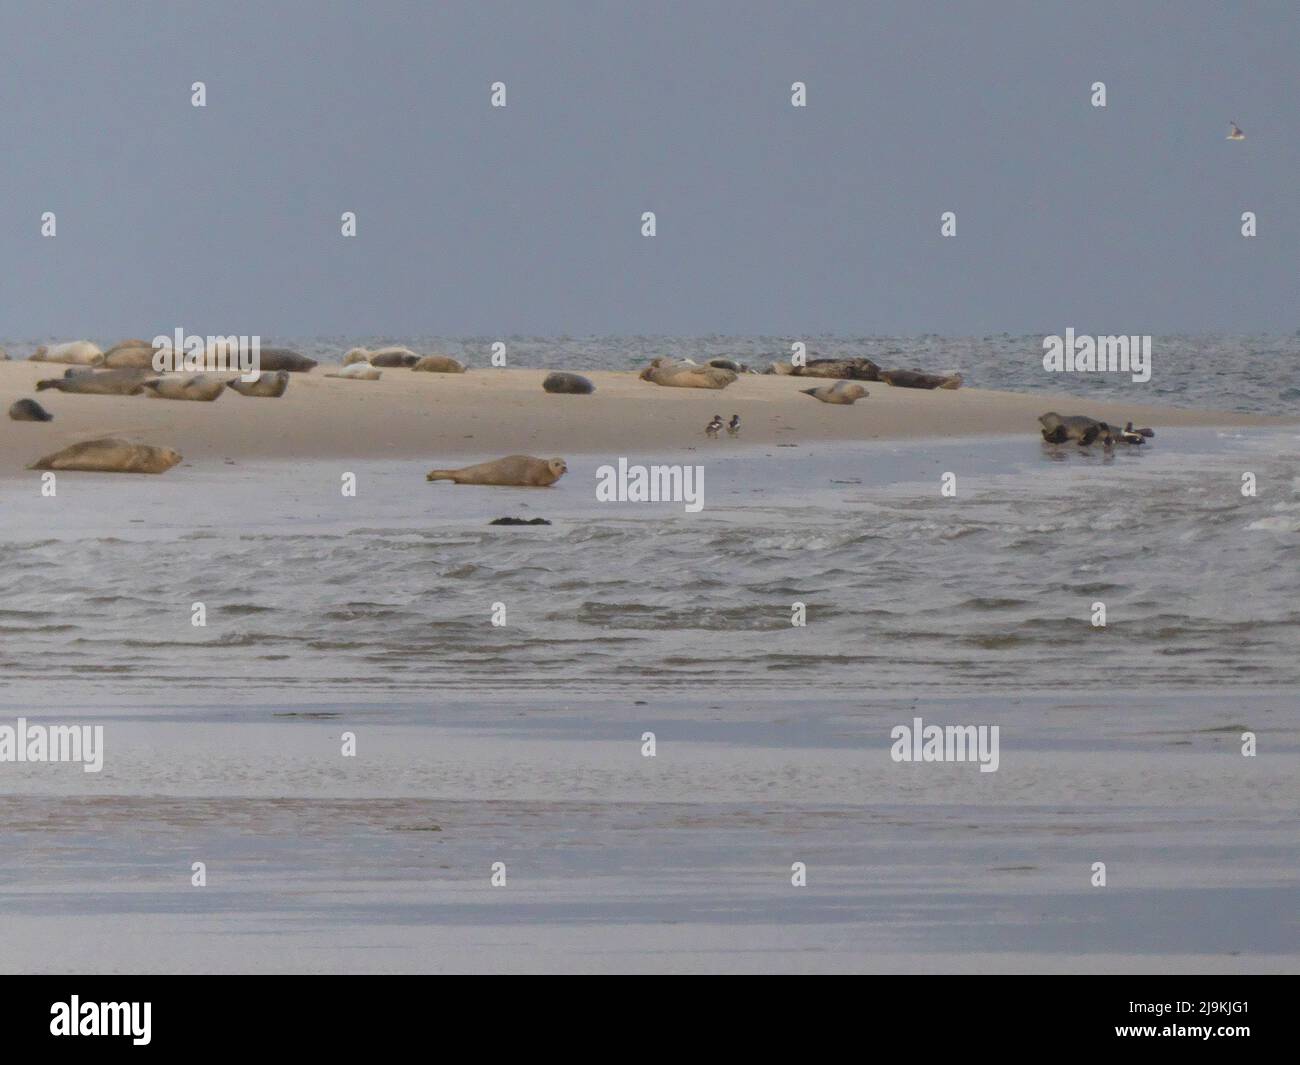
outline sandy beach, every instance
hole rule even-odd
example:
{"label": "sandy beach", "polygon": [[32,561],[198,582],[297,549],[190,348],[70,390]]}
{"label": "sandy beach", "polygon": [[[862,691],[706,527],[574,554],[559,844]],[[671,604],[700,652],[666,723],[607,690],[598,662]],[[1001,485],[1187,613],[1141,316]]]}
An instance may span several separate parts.
{"label": "sandy beach", "polygon": [[22,396],[36,397],[55,418],[47,424],[0,420],[0,473],[14,475],[40,456],[74,442],[100,436],[118,436],[179,450],[190,465],[244,459],[493,457],[520,452],[544,456],[583,452],[651,451],[707,444],[702,428],[714,413],[743,416],[742,443],[772,445],[819,441],[950,439],[989,434],[1038,436],[1037,415],[1049,410],[1163,428],[1207,426],[1244,427],[1294,424],[1294,420],[1263,415],[1093,401],[1066,394],[1029,394],[968,388],[928,391],[868,383],[869,396],[850,406],[826,405],[800,393],[821,380],[746,374],[722,391],[662,387],[641,380],[632,372],[584,372],[598,389],[592,396],[550,395],[541,390],[545,370],[477,367],[464,374],[430,374],[389,368],[377,382],[325,378],[338,367],[321,365],[309,373],[292,374],[289,391],[279,399],[249,399],[230,392],[211,403],[34,391],[38,380],[62,376],[66,366],[11,359],[0,363],[0,403],[5,409]]}

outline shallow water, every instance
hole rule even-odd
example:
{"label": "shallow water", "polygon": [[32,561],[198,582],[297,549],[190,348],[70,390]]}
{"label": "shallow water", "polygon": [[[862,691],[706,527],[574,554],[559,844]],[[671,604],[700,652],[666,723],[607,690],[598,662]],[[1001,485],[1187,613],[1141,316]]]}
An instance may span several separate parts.
{"label": "shallow water", "polygon": [[[679,504],[602,504],[595,501],[596,468],[614,456],[569,456],[570,472],[556,488],[540,492],[425,484],[418,462],[346,463],[360,478],[357,498],[341,497],[338,463],[181,468],[162,480],[61,474],[57,499],[41,499],[32,480],[5,486],[7,536],[0,549],[0,662],[11,693],[86,699],[188,698],[204,691],[219,700],[420,694],[429,689],[489,692],[559,684],[572,693],[628,689],[869,690],[883,694],[1049,689],[1142,691],[1224,686],[1261,690],[1300,685],[1300,438],[1292,432],[1162,431],[1155,444],[1105,455],[1045,446],[1032,437],[940,443],[741,448],[728,443],[684,454],[629,458],[703,464],[706,506],[696,515]],[[487,521],[505,515],[548,517],[550,527],[493,527]],[[957,497],[940,496],[940,473],[957,472]],[[1240,495],[1241,473],[1257,476],[1258,496]],[[794,603],[806,604],[807,626],[790,625]],[[1094,601],[1106,605],[1106,627],[1091,625]],[[206,606],[206,627],[190,624],[195,601]],[[494,603],[505,604],[506,625],[491,624]]]}

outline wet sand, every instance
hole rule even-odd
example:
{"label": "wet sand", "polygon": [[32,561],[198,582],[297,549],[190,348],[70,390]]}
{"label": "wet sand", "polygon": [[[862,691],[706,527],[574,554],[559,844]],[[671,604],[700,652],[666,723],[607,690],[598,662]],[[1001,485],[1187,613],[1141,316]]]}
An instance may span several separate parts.
{"label": "wet sand", "polygon": [[[1296,838],[1288,776],[1298,747],[1285,696],[1148,698],[1122,707],[1103,699],[1024,697],[913,701],[806,696],[795,700],[524,698],[491,701],[76,712],[105,727],[105,769],[89,775],[76,766],[8,766],[9,795],[0,799],[7,840],[0,863],[7,972],[60,972],[518,972],[1273,972],[1296,971],[1291,864]],[[974,764],[899,765],[889,759],[889,727],[918,714],[931,721],[982,720],[1002,727],[1000,770],[982,775]],[[1241,758],[1235,722],[1257,724],[1266,756]],[[657,733],[656,757],[641,757],[641,732]],[[340,756],[343,731],[357,734],[357,757]],[[190,885],[192,862],[206,862],[207,886]],[[1107,863],[1108,886],[1091,885],[1093,862]],[[807,887],[791,884],[792,863],[807,865]],[[74,715],[45,709],[28,717],[52,723]],[[506,885],[491,886],[492,863],[506,863]]]}

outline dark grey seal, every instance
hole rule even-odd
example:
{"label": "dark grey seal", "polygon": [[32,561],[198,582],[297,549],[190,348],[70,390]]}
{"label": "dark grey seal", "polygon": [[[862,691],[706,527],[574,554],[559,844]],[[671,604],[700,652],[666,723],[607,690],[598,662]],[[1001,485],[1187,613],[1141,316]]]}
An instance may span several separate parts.
{"label": "dark grey seal", "polygon": [[308,372],[318,365],[317,361],[288,349],[276,348],[261,348],[260,353],[259,369],[265,371]]}
{"label": "dark grey seal", "polygon": [[13,403],[8,412],[10,419],[17,421],[24,421],[47,422],[53,420],[53,415],[48,412],[36,401],[28,398],[24,398]]}
{"label": "dark grey seal", "polygon": [[567,372],[552,372],[544,379],[542,387],[547,393],[570,394],[592,394],[595,390],[594,384],[584,376]]}

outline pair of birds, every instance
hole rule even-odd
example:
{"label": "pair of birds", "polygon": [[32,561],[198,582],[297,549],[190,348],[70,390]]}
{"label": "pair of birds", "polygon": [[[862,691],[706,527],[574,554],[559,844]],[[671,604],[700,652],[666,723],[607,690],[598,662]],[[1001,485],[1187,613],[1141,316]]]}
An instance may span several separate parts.
{"label": "pair of birds", "polygon": [[[724,425],[721,415],[715,414],[712,419],[705,427],[706,437],[716,438]],[[726,426],[729,436],[737,436],[740,429],[740,419],[738,414],[734,414]]]}

